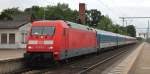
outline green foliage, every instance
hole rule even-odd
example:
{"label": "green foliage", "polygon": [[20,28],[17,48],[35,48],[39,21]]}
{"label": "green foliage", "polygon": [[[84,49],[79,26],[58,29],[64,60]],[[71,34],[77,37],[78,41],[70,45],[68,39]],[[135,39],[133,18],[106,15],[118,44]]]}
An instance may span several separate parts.
{"label": "green foliage", "polygon": [[44,8],[42,7],[37,6],[33,6],[30,8],[26,8],[24,11],[24,13],[26,13],[32,16],[32,19],[42,19],[43,17],[44,12]]}
{"label": "green foliage", "polygon": [[74,10],[71,10],[68,6],[67,4],[62,4],[58,3],[57,6],[50,6],[50,5],[46,7],[33,6],[30,8],[25,9],[25,12],[33,15],[31,16],[35,19],[42,19],[51,20],[55,20],[59,19],[60,20],[61,19],[75,22],[75,21],[78,17],[78,11]]}
{"label": "green foliage", "polygon": [[[144,39],[141,37],[137,37],[135,38],[139,41],[144,41],[146,39]],[[149,39],[146,41],[150,42],[150,39]]]}
{"label": "green foliage", "polygon": [[18,8],[9,8],[11,9],[6,9],[2,11],[0,16],[0,20],[13,20],[12,16],[13,18],[13,14],[14,15],[22,13]]}
{"label": "green foliage", "polygon": [[91,10],[86,11],[86,24],[88,24],[90,26],[97,26],[98,23],[101,17],[101,12],[95,9],[91,9]]}
{"label": "green foliage", "polygon": [[117,24],[118,25],[113,25],[119,30],[115,31],[115,33],[124,34],[122,35],[127,35],[127,33],[126,28]]}
{"label": "green foliage", "polygon": [[112,27],[113,24],[110,18],[107,16],[102,15],[100,20],[99,21],[98,25],[97,26],[98,29],[100,29],[108,31],[112,31],[113,27],[112,29],[113,25]]}
{"label": "green foliage", "polygon": [[134,37],[136,36],[136,31],[134,26],[132,25],[130,25],[126,27],[121,26],[117,24],[113,24],[112,20],[107,16],[102,15],[100,20],[99,21],[98,25],[97,26],[98,29],[101,29],[106,31],[110,31],[116,33],[123,34],[124,35],[128,35]]}
{"label": "green foliage", "polygon": [[136,30],[134,26],[133,25],[129,25],[126,27],[128,35],[134,37],[136,37]]}

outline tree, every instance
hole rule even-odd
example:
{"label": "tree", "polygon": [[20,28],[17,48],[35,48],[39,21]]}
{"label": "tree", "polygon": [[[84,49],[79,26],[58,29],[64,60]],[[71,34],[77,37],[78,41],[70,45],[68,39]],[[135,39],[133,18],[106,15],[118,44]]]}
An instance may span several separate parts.
{"label": "tree", "polygon": [[25,9],[25,12],[29,14],[32,14],[32,18],[33,17],[36,19],[42,19],[51,20],[55,20],[59,19],[60,20],[61,19],[69,21],[75,22],[75,21],[78,17],[78,11],[74,10],[71,10],[68,6],[68,4],[61,4],[59,3],[55,6],[50,6],[50,5],[46,7],[33,6],[30,8]]}
{"label": "tree", "polygon": [[129,25],[126,27],[128,35],[134,37],[136,37],[136,30],[134,26],[133,25]]}
{"label": "tree", "polygon": [[78,16],[78,11],[74,10],[71,10],[68,6],[68,4],[62,4],[58,3],[57,6],[47,6],[46,10],[48,11],[46,11],[47,15],[46,13],[47,19],[53,20],[56,19],[61,19],[69,21],[76,22],[74,21],[78,18],[79,14]]}
{"label": "tree", "polygon": [[17,8],[13,8],[5,9],[1,12],[0,19],[1,20],[13,20],[13,15],[19,14],[23,12],[19,10],[17,6]]}
{"label": "tree", "polygon": [[101,17],[101,12],[95,9],[90,10],[86,11],[86,24],[88,24],[90,26],[96,27],[97,26],[99,21]]}
{"label": "tree", "polygon": [[107,16],[102,15],[101,18],[98,23],[97,28],[100,29],[108,31],[112,31],[113,27],[112,24],[113,26],[113,24],[110,18]]}
{"label": "tree", "polygon": [[44,8],[42,7],[37,6],[33,6],[30,8],[26,8],[24,11],[24,13],[26,13],[30,15],[31,15],[32,20],[38,19],[42,19],[44,16]]}
{"label": "tree", "polygon": [[0,20],[13,20],[12,16],[7,14],[7,13],[2,12],[0,16]]}

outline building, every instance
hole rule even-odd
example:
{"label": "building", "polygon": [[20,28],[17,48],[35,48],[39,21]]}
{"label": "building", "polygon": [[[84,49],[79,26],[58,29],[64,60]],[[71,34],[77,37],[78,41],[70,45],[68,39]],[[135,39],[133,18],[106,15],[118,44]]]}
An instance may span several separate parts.
{"label": "building", "polygon": [[25,48],[26,44],[26,38],[28,34],[31,24],[31,23],[24,21],[0,21],[0,48],[7,48],[5,49],[9,48],[7,49]]}
{"label": "building", "polygon": [[26,46],[27,38],[27,34],[28,36],[31,25],[31,22],[30,24],[29,19],[28,17],[30,16],[18,15],[17,15],[13,17],[13,20],[0,20],[0,49],[14,49],[25,48]]}

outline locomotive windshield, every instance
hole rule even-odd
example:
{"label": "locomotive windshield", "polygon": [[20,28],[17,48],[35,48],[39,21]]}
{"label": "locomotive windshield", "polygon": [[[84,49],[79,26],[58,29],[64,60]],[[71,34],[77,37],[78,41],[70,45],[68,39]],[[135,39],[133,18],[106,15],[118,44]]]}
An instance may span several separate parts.
{"label": "locomotive windshield", "polygon": [[46,35],[53,36],[54,35],[55,27],[49,26],[33,26],[32,29],[32,33],[31,31],[32,35]]}

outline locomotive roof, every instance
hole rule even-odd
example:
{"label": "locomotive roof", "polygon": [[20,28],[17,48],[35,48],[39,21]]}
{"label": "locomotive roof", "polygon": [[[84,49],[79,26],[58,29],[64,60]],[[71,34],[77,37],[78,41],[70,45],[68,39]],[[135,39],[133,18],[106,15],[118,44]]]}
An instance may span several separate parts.
{"label": "locomotive roof", "polygon": [[87,30],[90,31],[88,30],[95,31],[94,29],[88,26],[87,26],[80,24],[75,23],[67,21],[66,22],[71,26],[69,27],[80,29],[85,30]]}
{"label": "locomotive roof", "polygon": [[68,28],[68,26],[64,21],[60,20],[42,20],[40,21],[36,21],[31,24],[34,26],[44,26],[42,25],[46,26],[53,25],[57,25],[61,24],[61,26],[65,27],[63,28]]}

